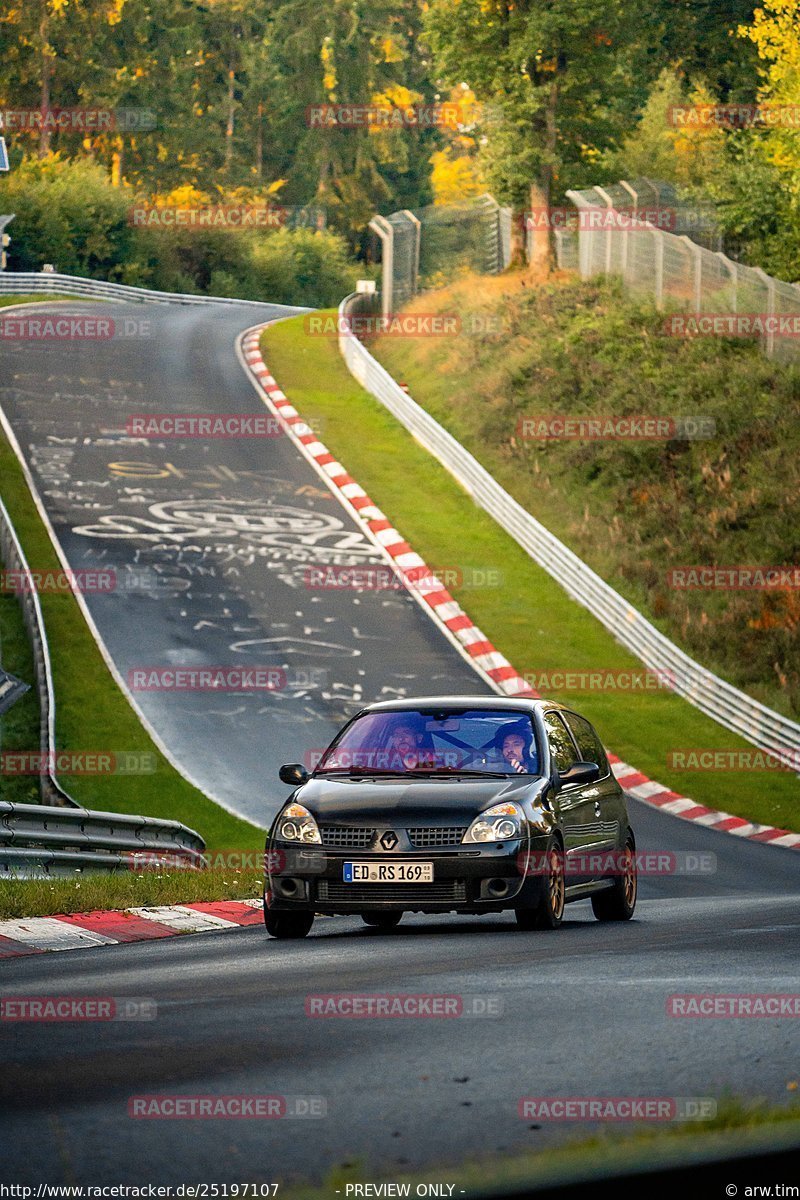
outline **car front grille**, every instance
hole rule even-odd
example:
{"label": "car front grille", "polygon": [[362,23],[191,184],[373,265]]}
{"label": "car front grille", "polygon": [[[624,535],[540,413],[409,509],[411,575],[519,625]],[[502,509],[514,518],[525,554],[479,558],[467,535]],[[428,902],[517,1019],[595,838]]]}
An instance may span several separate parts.
{"label": "car front grille", "polygon": [[323,846],[334,848],[357,849],[364,849],[371,845],[375,836],[375,829],[367,827],[339,826],[324,825],[319,828]]}
{"label": "car front grille", "polygon": [[459,845],[468,826],[456,826],[454,827],[413,827],[406,830],[410,842],[416,848],[422,849],[435,847]]}
{"label": "car front grille", "polygon": [[466,885],[464,879],[453,879],[425,884],[349,884],[328,880],[319,880],[318,885],[317,897],[319,901],[340,902],[356,905],[371,901],[394,901],[400,904],[418,904],[452,902],[464,902],[466,898]]}

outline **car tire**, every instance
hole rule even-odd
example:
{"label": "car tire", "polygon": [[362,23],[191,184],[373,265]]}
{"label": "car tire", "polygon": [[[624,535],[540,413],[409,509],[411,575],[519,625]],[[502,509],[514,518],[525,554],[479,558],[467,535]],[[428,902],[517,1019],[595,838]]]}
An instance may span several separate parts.
{"label": "car tire", "polygon": [[383,931],[388,931],[396,927],[402,919],[403,913],[362,913],[361,916],[365,924]]}
{"label": "car tire", "polygon": [[549,844],[545,853],[548,868],[543,878],[542,894],[537,906],[515,910],[516,921],[521,930],[555,930],[562,925],[565,902],[565,862],[563,846],[554,838]]}
{"label": "car tire", "polygon": [[268,934],[278,939],[298,939],[306,937],[312,927],[314,919],[314,912],[274,912],[265,907],[264,912],[265,925]]}
{"label": "car tire", "polygon": [[601,922],[624,921],[631,919],[635,910],[638,888],[637,871],[635,859],[635,844],[630,831],[626,839],[623,853],[628,857],[624,873],[615,875],[612,886],[590,897],[595,918]]}

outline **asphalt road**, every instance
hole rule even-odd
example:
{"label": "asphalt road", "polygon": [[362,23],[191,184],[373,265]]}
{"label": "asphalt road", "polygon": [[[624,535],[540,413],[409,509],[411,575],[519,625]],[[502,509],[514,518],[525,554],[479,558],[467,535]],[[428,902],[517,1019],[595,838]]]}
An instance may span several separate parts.
{"label": "asphalt road", "polygon": [[[521,933],[506,915],[482,918],[406,916],[398,931],[380,935],[353,918],[318,919],[308,940],[294,944],[267,939],[262,928],[11,960],[2,965],[2,996],[66,995],[151,998],[158,1005],[155,1020],[84,1025],[22,1024],[0,1026],[3,1047],[0,1098],[6,1107],[0,1176],[19,1182],[225,1182],[327,1178],[333,1166],[359,1163],[366,1178],[391,1178],[402,1169],[426,1168],[426,1180],[459,1183],[458,1164],[467,1158],[555,1144],[593,1129],[587,1124],[533,1122],[517,1116],[521,1096],[720,1097],[725,1091],[784,1104],[800,1072],[797,1019],[682,1019],[666,1016],[666,998],[673,993],[799,992],[800,884],[797,855],[700,828],[632,802],[632,815],[641,848],[709,854],[713,873],[645,880],[635,921],[614,927],[595,923],[587,902],[569,906],[564,926],[557,933]],[[141,1120],[127,1116],[131,1096],[179,1093],[187,1095],[276,1095],[324,1098],[327,1117],[267,1120]],[[495,1017],[320,1019],[304,1015],[308,995],[349,992],[493,997],[503,1004]]]}
{"label": "asphalt road", "polygon": [[474,694],[490,690],[407,593],[385,588],[370,591],[309,587],[309,571],[318,566],[384,567],[388,564],[287,437],[145,440],[126,433],[128,417],[143,414],[267,414],[234,353],[235,337],[248,327],[286,313],[274,307],[72,304],[41,308],[113,319],[115,336],[104,340],[3,340],[0,401],[25,455],[57,535],[73,570],[113,569],[116,590],[85,594],[91,614],[124,681],[142,667],[276,667],[276,689],[246,692],[135,690],[133,700],[195,782],[226,805],[265,827],[284,796],[273,788],[279,764],[326,746],[345,718],[368,701],[418,694]]}

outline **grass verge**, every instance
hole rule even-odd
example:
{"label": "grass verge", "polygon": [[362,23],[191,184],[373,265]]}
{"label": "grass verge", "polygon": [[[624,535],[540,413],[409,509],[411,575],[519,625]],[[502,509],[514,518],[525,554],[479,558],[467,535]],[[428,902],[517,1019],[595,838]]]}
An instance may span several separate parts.
{"label": "grass verge", "polygon": [[[19,605],[14,595],[0,590],[0,667],[29,684],[29,690],[9,709],[0,716],[0,750],[4,752],[28,750],[39,745],[40,706],[34,680],[33,654]],[[2,799],[18,803],[38,803],[40,799],[38,781],[28,776],[3,775],[0,793]],[[0,558],[0,570],[4,566]]]}
{"label": "grass verge", "polygon": [[26,880],[8,879],[0,882],[0,919],[16,919],[29,917],[88,912],[101,910],[207,901],[254,898],[260,895],[263,879],[262,870],[232,869],[225,871],[184,871],[159,873],[151,871],[122,872],[108,875],[81,875],[75,878]]}
{"label": "grass verge", "polygon": [[92,297],[79,297],[62,294],[55,294],[51,295],[41,294],[21,294],[19,295],[0,295],[0,308],[13,306],[18,304],[37,303],[45,303],[54,301],[91,302]]}
{"label": "grass verge", "polygon": [[[307,421],[324,423],[324,441],[432,568],[494,568],[502,586],[450,588],[474,621],[521,673],[637,671],[642,667],[586,610],[568,598],[558,585],[488,516],[390,414],[355,382],[341,358],[334,339],[306,335],[301,317],[272,326],[262,337],[264,357],[279,384]],[[736,737],[668,691],[564,690],[556,698],[572,704],[597,725],[607,745],[623,759],[664,784],[707,805],[760,822],[798,830],[800,780],[787,771],[753,773],[679,770],[669,764],[671,752],[684,748],[750,749],[750,744]]]}

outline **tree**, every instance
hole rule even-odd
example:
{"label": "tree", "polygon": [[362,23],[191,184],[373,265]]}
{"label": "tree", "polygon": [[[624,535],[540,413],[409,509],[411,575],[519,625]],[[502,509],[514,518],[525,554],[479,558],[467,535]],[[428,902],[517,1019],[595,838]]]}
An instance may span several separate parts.
{"label": "tree", "polygon": [[[451,85],[464,80],[488,110],[487,172],[492,189],[515,208],[519,231],[521,212],[528,200],[534,208],[549,208],[554,195],[563,191],[614,138],[624,120],[624,112],[632,87],[627,51],[641,31],[640,9],[616,0],[432,0],[426,27],[444,79]],[[535,241],[534,254],[539,260],[550,257],[547,230]]]}

